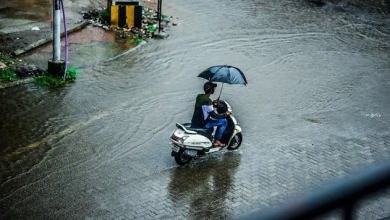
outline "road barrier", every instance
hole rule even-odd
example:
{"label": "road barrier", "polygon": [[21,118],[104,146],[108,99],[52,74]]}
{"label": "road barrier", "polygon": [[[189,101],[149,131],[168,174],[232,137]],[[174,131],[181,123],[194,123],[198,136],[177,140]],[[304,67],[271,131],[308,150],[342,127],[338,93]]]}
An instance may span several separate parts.
{"label": "road barrier", "polygon": [[[292,220],[311,219],[341,208],[343,215],[343,219],[348,220],[354,219],[354,209],[357,202],[367,196],[384,189],[390,186],[390,160],[385,163],[373,166],[368,169],[349,178],[335,182],[322,189],[315,192],[309,193],[305,196],[296,199],[282,206],[273,208],[261,213],[254,213],[243,218],[243,220]],[[358,204],[363,206],[365,204]]]}

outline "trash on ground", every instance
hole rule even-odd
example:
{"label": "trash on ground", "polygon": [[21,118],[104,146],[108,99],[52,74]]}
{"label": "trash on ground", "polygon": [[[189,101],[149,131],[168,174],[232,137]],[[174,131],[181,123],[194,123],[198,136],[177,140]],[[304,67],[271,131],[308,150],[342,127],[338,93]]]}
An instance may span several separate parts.
{"label": "trash on ground", "polygon": [[7,65],[0,61],[0,69],[3,69],[7,68]]}

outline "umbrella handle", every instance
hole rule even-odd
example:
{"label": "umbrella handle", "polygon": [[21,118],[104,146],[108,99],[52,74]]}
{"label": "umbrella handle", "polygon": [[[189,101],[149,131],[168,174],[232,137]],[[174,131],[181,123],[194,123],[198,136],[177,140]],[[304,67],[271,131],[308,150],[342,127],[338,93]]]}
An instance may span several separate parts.
{"label": "umbrella handle", "polygon": [[218,99],[219,100],[220,99],[223,87],[223,82],[222,85]]}

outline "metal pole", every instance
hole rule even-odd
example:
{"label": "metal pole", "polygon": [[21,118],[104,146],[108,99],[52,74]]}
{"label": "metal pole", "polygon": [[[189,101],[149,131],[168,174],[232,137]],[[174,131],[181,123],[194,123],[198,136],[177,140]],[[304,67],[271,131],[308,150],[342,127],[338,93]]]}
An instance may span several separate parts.
{"label": "metal pole", "polygon": [[[159,17],[160,13],[160,0],[157,0],[157,19],[159,23],[160,19],[160,15]],[[158,26],[158,29],[160,33],[160,26]]]}
{"label": "metal pole", "polygon": [[162,11],[162,0],[158,0],[158,13],[159,27],[159,34],[161,30],[161,25]]}
{"label": "metal pole", "polygon": [[60,38],[61,40],[60,31],[60,0],[53,0],[53,61],[60,61],[61,57],[61,45]]}
{"label": "metal pole", "polygon": [[353,206],[352,204],[348,204],[344,207],[343,212],[343,219],[346,220],[353,220]]}
{"label": "metal pole", "polygon": [[222,92],[223,86],[223,82],[222,85],[218,99],[219,100]]}

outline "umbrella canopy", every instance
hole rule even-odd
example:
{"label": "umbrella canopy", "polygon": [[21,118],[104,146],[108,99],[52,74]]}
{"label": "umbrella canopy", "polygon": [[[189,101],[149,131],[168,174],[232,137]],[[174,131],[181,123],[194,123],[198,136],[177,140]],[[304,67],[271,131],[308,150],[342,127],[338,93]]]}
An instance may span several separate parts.
{"label": "umbrella canopy", "polygon": [[213,82],[219,82],[231,84],[240,84],[247,85],[247,82],[245,76],[241,70],[236,67],[225,65],[220,65],[216,66],[213,66],[205,70],[197,76],[206,79]]}

